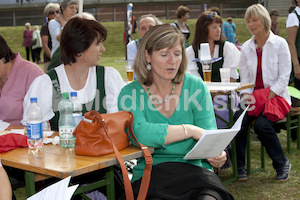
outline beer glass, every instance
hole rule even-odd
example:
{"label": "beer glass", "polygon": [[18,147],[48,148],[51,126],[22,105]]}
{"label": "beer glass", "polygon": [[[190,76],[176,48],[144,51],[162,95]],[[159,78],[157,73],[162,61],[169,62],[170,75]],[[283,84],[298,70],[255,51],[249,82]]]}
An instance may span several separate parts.
{"label": "beer glass", "polygon": [[129,83],[133,81],[134,79],[134,72],[132,66],[128,65],[126,65],[126,69],[127,77]]}
{"label": "beer glass", "polygon": [[211,67],[212,63],[210,62],[202,62],[203,76],[204,82],[211,82],[211,76],[212,70],[210,69],[212,69]]}
{"label": "beer glass", "polygon": [[205,82],[211,82],[211,54],[210,50],[209,43],[201,43],[200,46],[200,58],[202,65],[203,74],[203,78]]}

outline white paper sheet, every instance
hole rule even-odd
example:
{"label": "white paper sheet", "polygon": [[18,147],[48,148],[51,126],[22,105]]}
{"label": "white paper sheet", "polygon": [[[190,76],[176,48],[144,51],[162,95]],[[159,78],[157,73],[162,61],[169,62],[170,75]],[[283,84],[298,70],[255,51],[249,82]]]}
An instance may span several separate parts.
{"label": "white paper sheet", "polygon": [[216,156],[220,155],[233,139],[239,130],[240,130],[243,119],[248,108],[248,106],[235,123],[231,129],[208,130],[206,130],[200,139],[192,149],[185,155],[184,159],[203,159],[212,158]]}
{"label": "white paper sheet", "polygon": [[208,88],[209,91],[218,91],[226,93],[227,92],[234,91],[240,88],[241,88],[242,84],[240,83],[229,83],[213,82],[206,82],[206,84]]}
{"label": "white paper sheet", "polygon": [[76,185],[68,187],[70,180],[71,176],[68,177],[60,181],[49,186],[41,191],[30,197],[26,200],[42,200],[40,199],[47,200],[70,200],[75,191],[79,185]]}
{"label": "white paper sheet", "polygon": [[5,122],[1,120],[0,121],[0,130],[3,130],[7,129],[10,124],[10,123]]}

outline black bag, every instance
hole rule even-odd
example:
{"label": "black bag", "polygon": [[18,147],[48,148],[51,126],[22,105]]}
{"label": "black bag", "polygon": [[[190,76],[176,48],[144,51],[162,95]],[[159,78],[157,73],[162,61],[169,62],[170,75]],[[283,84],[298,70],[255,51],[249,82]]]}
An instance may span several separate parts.
{"label": "black bag", "polygon": [[37,42],[36,38],[35,40],[32,40],[32,45],[35,45]]}

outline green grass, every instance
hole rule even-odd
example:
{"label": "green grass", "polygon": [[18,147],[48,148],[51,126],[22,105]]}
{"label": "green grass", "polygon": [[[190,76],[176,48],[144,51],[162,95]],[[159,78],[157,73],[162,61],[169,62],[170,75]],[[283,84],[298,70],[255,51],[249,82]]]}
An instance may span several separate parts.
{"label": "green grass", "polygon": [[[290,180],[286,183],[278,183],[274,181],[276,173],[272,167],[271,161],[267,155],[266,158],[266,171],[250,175],[248,181],[243,183],[236,182],[232,184],[226,185],[226,186],[236,199],[241,200],[245,199],[249,200],[256,199],[267,199],[271,200],[276,199],[300,199],[300,193],[298,190],[300,183],[300,159],[299,161],[300,151],[295,151],[291,154],[287,154],[288,157],[292,165],[292,172]],[[120,60],[125,60],[125,46],[123,43],[123,36],[124,22],[104,22],[103,24],[108,30],[108,35],[107,39],[104,43],[106,50],[100,62],[101,65],[114,67],[120,72],[123,78],[125,78],[125,66],[126,62]],[[4,37],[8,44],[14,52],[20,52],[23,58],[25,58],[25,49],[22,45],[22,37],[24,26],[18,27],[0,27],[0,34]],[[248,31],[243,19],[233,19],[237,27],[236,33],[239,40],[242,43],[249,39],[251,35]],[[253,168],[258,167],[260,164],[259,152],[260,148],[259,144],[253,144],[252,146],[253,154],[252,152],[253,158],[252,164]],[[18,200],[26,199],[26,193],[24,188],[20,188],[14,192]],[[280,35],[284,38],[286,37],[285,24],[286,18],[279,18],[280,24]],[[188,22],[191,34],[189,41],[191,43],[194,33],[196,19],[190,19]],[[225,179],[231,176],[231,169],[221,170],[220,175],[221,179]],[[284,151],[286,148],[286,134],[283,130],[279,135]],[[175,20],[163,20],[164,23],[169,23]],[[296,150],[296,144],[294,142],[291,149]],[[134,39],[138,37],[137,33],[133,35]]]}
{"label": "green grass", "polygon": [[[296,149],[296,142],[292,142],[292,153],[287,155],[286,148],[286,131],[282,130],[278,136],[286,155],[290,161],[292,166],[290,179],[285,183],[279,183],[275,181],[276,172],[273,168],[271,159],[269,158],[267,154],[265,155],[266,161],[266,170],[263,172],[259,172],[252,174],[248,177],[248,181],[244,182],[235,182],[231,184],[226,185],[226,187],[236,199],[241,200],[287,200],[300,199],[299,184],[300,186],[300,179],[299,175],[300,171],[300,159],[299,161],[300,151]],[[252,161],[251,160],[252,169],[256,169],[260,167],[260,142],[252,141],[251,147],[251,151]],[[222,180],[227,179],[232,175],[231,168],[225,170],[221,170],[219,175]]]}

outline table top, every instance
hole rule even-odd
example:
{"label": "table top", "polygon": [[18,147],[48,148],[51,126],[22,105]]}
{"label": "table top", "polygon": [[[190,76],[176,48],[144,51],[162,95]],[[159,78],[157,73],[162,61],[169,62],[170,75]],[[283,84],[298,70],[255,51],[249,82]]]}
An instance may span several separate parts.
{"label": "table top", "polygon": [[[73,148],[63,148],[58,145],[47,144],[43,146],[43,150],[36,153],[33,151],[31,151],[27,148],[18,148],[8,152],[0,154],[1,161],[3,165],[9,166],[28,171],[34,172],[40,174],[54,177],[63,178],[70,176],[76,176],[101,169],[111,166],[116,165],[118,162],[114,153],[96,157],[76,155]],[[138,147],[132,145],[120,151],[120,153],[124,161],[133,159],[138,158],[143,156],[142,150]],[[21,128],[22,126],[11,125],[8,129],[17,128],[17,127]],[[155,148],[149,148],[150,152],[153,153]]]}
{"label": "table top", "polygon": [[[237,91],[249,88],[255,87],[255,84],[253,83],[240,83],[240,87],[238,87],[234,90],[233,91]],[[232,91],[222,92],[224,91],[216,90],[210,90],[210,93],[213,94],[230,94]],[[225,83],[217,82],[212,82],[212,83],[217,85],[218,84],[222,85],[223,84]],[[237,84],[236,82],[235,84]]]}

